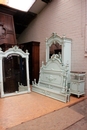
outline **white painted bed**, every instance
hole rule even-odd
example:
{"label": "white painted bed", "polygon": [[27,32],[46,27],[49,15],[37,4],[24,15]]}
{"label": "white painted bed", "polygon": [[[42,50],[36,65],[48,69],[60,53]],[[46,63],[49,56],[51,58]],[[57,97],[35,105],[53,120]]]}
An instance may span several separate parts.
{"label": "white painted bed", "polygon": [[53,54],[51,58],[47,61],[46,65],[44,65],[43,61],[42,63],[42,67],[40,69],[39,81],[37,85],[35,80],[33,81],[32,82],[32,91],[39,93],[44,95],[58,100],[64,102],[68,102],[69,100],[70,95],[68,90],[67,83],[67,72],[68,74],[67,66],[64,66],[62,63],[60,58],[62,58],[57,54]]}

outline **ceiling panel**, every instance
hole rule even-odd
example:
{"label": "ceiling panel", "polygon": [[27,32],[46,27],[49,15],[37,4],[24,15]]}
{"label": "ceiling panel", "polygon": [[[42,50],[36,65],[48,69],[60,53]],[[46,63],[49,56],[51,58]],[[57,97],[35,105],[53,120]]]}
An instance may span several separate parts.
{"label": "ceiling panel", "polygon": [[45,9],[45,7],[48,3],[52,1],[53,0],[36,0],[36,1],[33,5],[28,12],[25,12],[14,9],[4,5],[0,4],[0,12],[6,13],[12,15],[13,15],[14,21],[15,30],[17,37],[22,33],[25,29],[32,21],[33,20],[35,19],[38,13],[40,13],[40,12],[44,7]]}

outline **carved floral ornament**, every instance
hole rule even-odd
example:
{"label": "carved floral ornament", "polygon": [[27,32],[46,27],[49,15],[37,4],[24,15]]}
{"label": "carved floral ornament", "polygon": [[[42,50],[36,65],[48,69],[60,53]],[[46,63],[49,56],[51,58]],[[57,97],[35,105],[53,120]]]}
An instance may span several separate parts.
{"label": "carved floral ornament", "polygon": [[65,39],[65,35],[64,34],[62,38],[57,35],[57,33],[52,33],[52,36],[50,38],[46,38],[46,45],[50,47],[52,44],[56,44],[57,43],[61,45],[63,45]]}
{"label": "carved floral ornament", "polygon": [[14,51],[18,50],[18,46],[14,46],[13,48],[13,52]]}
{"label": "carved floral ornament", "polygon": [[0,31],[1,29],[0,33],[1,31],[0,35],[0,39],[5,39],[7,34],[13,34],[13,30],[9,30],[9,29],[5,27],[4,23],[0,22]]}
{"label": "carved floral ornament", "polygon": [[[57,33],[52,33],[51,37],[47,39],[46,37],[46,63],[49,58],[50,53],[49,50],[50,52],[50,47],[52,47],[52,45],[58,46],[56,45],[59,44],[62,48],[64,45],[64,41],[65,37],[62,38],[57,35]],[[52,50],[53,52],[53,49]]]}
{"label": "carved floral ornament", "polygon": [[18,55],[23,57],[24,58],[28,58],[29,53],[28,52],[26,49],[26,53],[21,50],[18,46],[12,46],[14,47],[10,48],[4,52],[3,52],[1,47],[0,49],[0,57],[6,57],[10,55],[16,55],[17,56]]}
{"label": "carved floral ornament", "polygon": [[[29,64],[28,60],[29,56],[28,58],[29,53],[27,51],[26,53],[22,51],[22,50],[17,47],[19,46],[15,46],[11,48],[10,48],[4,52],[3,51],[2,52],[0,47],[0,69],[1,74],[0,72],[1,76],[0,75],[1,79],[0,77],[1,83],[1,97],[3,97],[15,95],[25,93],[27,93],[31,91],[30,89],[29,80],[29,65],[27,64]],[[3,57],[7,58],[7,59],[12,56],[22,56],[20,57],[25,58],[26,62],[26,79],[27,83],[26,87],[24,86],[22,86],[18,84],[19,86],[19,91],[16,91],[12,93],[5,93],[4,90],[3,84],[3,80],[2,76],[3,78],[2,67],[2,61]]]}
{"label": "carved floral ornament", "polygon": [[0,30],[2,30],[0,34],[0,39],[4,39],[6,36],[6,30],[3,23],[0,22]]}

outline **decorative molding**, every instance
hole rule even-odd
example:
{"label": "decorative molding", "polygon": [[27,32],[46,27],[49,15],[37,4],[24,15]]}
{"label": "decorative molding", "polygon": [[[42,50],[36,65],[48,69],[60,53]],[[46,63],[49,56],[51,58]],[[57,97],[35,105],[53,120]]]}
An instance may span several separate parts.
{"label": "decorative molding", "polygon": [[45,66],[43,62],[42,65],[42,67],[40,69],[39,81],[37,85],[35,79],[32,83],[32,91],[35,91],[36,92],[47,96],[61,101],[64,102],[65,102],[69,101],[69,97],[70,97],[69,93],[67,93],[68,89],[67,84],[67,73],[68,75],[67,71],[68,71],[66,67],[67,66],[64,66],[60,60],[58,55],[55,55],[47,61],[46,65]]}
{"label": "decorative molding", "polygon": [[[62,63],[65,67],[66,65],[66,69],[67,67],[69,71],[67,72],[70,73],[71,69],[71,47],[72,39],[68,38],[64,35],[61,37],[56,34],[58,33],[52,33],[51,37],[50,38],[46,38],[46,61],[47,63],[50,58],[50,47],[52,44],[56,44],[56,43],[60,45],[61,45],[61,51],[62,49],[61,53],[57,54],[59,55],[54,55],[53,53],[53,56],[51,58],[55,56],[56,59],[57,57],[60,62],[62,61],[61,65]],[[70,82],[70,75],[68,78],[68,82]]]}
{"label": "decorative molding", "polygon": [[[30,88],[29,77],[29,61],[28,60],[29,56],[28,58],[29,54],[27,50],[26,53],[24,52],[20,49],[19,48],[18,46],[14,46],[14,47],[8,49],[7,51],[3,52],[0,47],[0,91],[1,95],[0,93],[1,97],[11,96],[15,95],[20,94],[31,92]],[[3,69],[2,64],[2,59],[5,57],[11,56],[9,55],[14,56],[14,55],[18,56],[22,56],[20,57],[25,58],[26,62],[26,76],[27,86],[26,87],[24,86],[21,87],[19,84],[19,91],[17,91],[13,93],[6,93],[8,94],[4,93],[4,89],[3,84],[4,86],[3,81],[3,73],[2,69],[3,71],[2,67]]]}

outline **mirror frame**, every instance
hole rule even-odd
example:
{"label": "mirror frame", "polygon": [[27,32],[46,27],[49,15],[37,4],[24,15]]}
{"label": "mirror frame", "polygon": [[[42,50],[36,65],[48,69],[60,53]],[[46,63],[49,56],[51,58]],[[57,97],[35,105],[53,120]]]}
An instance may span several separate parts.
{"label": "mirror frame", "polygon": [[[48,61],[50,57],[49,58],[50,50],[50,46],[53,44],[59,43],[57,44],[61,45],[62,53],[63,55],[63,47],[64,43],[63,45],[64,41],[64,37],[60,38],[57,34],[58,33],[52,33],[52,36],[50,38],[46,39],[46,63]],[[62,56],[62,58],[63,58],[63,57]]]}
{"label": "mirror frame", "polygon": [[[31,92],[30,87],[30,83],[29,79],[30,81],[29,74],[29,54],[27,50],[26,49],[26,53],[22,51],[22,50],[17,47],[19,46],[15,46],[13,47],[8,49],[7,51],[3,52],[1,48],[0,49],[0,91],[1,97],[11,96],[24,93],[28,93]],[[15,55],[13,54],[18,55],[22,56],[21,57],[26,59],[26,73],[27,77],[26,75],[27,79],[27,89],[28,87],[27,91],[23,91],[19,92],[19,91],[13,93],[9,93],[5,94],[4,92],[3,85],[3,71],[2,60],[3,58],[8,56],[9,55],[13,55],[11,54]]]}

